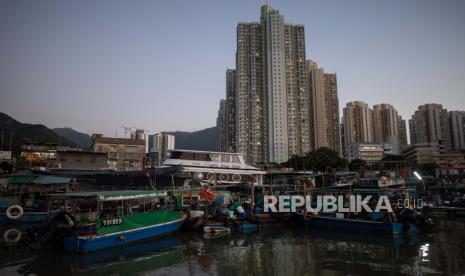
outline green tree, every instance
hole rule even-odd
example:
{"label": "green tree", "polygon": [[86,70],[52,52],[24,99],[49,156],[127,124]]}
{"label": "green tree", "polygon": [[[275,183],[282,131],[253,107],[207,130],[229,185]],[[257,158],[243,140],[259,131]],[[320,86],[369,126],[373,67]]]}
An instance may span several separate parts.
{"label": "green tree", "polygon": [[405,157],[401,155],[387,155],[380,160],[382,161],[395,161],[399,162],[406,161]]}
{"label": "green tree", "polygon": [[296,170],[312,170],[315,172],[326,172],[345,168],[346,164],[344,160],[340,157],[338,153],[328,148],[323,147],[316,150],[310,153],[305,156],[292,156],[287,162],[283,163],[283,165],[294,168]]}
{"label": "green tree", "polygon": [[359,159],[355,159],[351,161],[348,166],[350,171],[359,171],[367,165],[367,162],[365,160]]}

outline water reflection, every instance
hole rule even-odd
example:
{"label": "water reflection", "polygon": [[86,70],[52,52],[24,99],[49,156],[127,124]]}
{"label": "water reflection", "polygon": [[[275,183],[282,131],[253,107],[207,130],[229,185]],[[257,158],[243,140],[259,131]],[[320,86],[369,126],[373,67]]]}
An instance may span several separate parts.
{"label": "water reflection", "polygon": [[61,274],[129,275],[141,272],[149,272],[155,274],[198,275],[332,275],[383,275],[406,274],[410,275],[439,274],[465,274],[465,223],[446,219],[435,219],[436,228],[431,235],[410,235],[394,237],[365,235],[297,227],[288,228],[276,227],[263,228],[248,234],[236,233],[220,236],[208,236],[192,233],[182,233],[178,236],[119,249],[82,255],[47,253],[33,253],[19,247],[5,247],[0,252],[2,266],[0,273],[35,274],[40,275]]}

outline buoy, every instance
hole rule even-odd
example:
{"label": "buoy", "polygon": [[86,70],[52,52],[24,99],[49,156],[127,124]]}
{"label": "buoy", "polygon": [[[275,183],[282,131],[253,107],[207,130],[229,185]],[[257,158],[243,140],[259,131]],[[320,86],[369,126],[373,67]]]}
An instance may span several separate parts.
{"label": "buoy", "polygon": [[122,235],[120,235],[119,238],[120,241],[123,241],[127,239]]}
{"label": "buoy", "polygon": [[228,181],[229,180],[229,176],[226,174],[220,174],[219,179],[220,177],[220,181]]}
{"label": "buoy", "polygon": [[209,181],[213,181],[216,180],[216,174],[212,173],[208,173],[210,174],[207,174],[207,178]]}
{"label": "buoy", "polygon": [[14,243],[18,242],[21,238],[22,234],[22,232],[16,228],[11,228],[4,232],[4,233],[3,237],[5,242],[10,243]]}
{"label": "buoy", "polygon": [[23,208],[20,206],[15,204],[8,207],[5,212],[7,217],[12,220],[16,220],[20,219],[23,216],[24,212]]}
{"label": "buoy", "polygon": [[232,177],[233,182],[237,182],[241,181],[241,175],[237,174],[233,174]]}

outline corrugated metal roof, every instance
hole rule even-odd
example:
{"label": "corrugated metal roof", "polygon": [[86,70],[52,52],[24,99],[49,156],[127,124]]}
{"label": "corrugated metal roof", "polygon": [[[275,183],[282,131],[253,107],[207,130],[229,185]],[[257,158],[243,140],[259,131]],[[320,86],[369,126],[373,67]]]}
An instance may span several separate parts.
{"label": "corrugated metal roof", "polygon": [[46,185],[51,184],[66,184],[70,182],[71,178],[66,177],[50,176],[46,175],[34,176],[29,176],[19,175],[17,176],[13,176],[9,178],[8,184],[42,184]]}
{"label": "corrugated metal roof", "polygon": [[35,184],[66,184],[70,182],[72,178],[65,177],[51,176],[46,175],[42,175],[37,178],[34,181]]}

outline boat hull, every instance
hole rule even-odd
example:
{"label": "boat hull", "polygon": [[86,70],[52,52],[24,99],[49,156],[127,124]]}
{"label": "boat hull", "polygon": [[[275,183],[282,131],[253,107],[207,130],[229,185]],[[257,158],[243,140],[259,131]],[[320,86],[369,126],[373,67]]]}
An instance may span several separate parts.
{"label": "boat hull", "polygon": [[49,217],[50,217],[48,212],[25,212],[22,217],[16,220],[12,220],[7,217],[5,213],[0,213],[0,223],[28,223],[43,222],[49,219]]}
{"label": "boat hull", "polygon": [[[303,214],[295,214],[297,221],[307,226],[322,228],[327,228],[348,231],[353,231],[365,233],[370,233],[387,234],[396,235],[404,232],[404,225],[400,223],[388,223],[373,221],[368,221],[348,219],[342,219],[326,217],[318,216],[306,218]],[[412,231],[416,228],[412,224],[409,228],[410,231]]]}
{"label": "boat hull", "polygon": [[116,247],[123,246],[140,241],[154,238],[168,235],[177,231],[183,223],[185,218],[182,218],[168,222],[136,229],[129,230],[100,236],[88,237],[81,237],[73,236],[64,238],[64,250],[67,252],[81,252],[79,253],[91,252]]}

